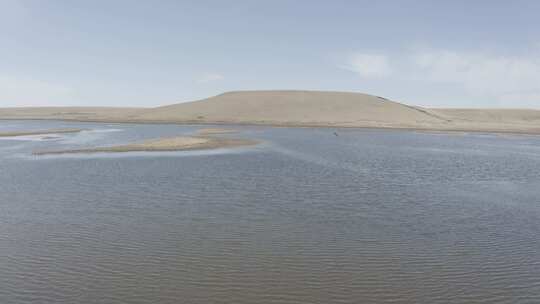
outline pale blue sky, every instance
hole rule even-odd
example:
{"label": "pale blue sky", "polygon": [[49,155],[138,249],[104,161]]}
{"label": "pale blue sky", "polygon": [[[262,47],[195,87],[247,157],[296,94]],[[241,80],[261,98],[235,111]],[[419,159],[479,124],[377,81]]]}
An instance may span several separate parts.
{"label": "pale blue sky", "polygon": [[365,92],[412,104],[431,106],[472,107],[540,107],[540,1],[307,1],[194,1],[106,1],[0,0],[0,106],[78,105],[153,106],[197,99],[231,90],[284,89],[303,89]]}

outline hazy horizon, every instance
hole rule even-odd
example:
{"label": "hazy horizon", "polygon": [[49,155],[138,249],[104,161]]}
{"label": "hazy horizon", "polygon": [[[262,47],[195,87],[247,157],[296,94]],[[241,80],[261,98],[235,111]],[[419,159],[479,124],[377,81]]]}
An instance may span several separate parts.
{"label": "hazy horizon", "polygon": [[248,90],[313,90],[358,92],[376,95],[413,105],[436,107],[540,108],[540,23],[536,16],[540,3],[535,1],[490,1],[434,3],[430,1],[387,1],[376,3],[365,1],[274,1],[270,2],[238,1],[225,3],[220,1],[161,1],[157,3],[121,1],[45,1],[0,0],[0,33],[3,38],[0,49],[0,107],[33,106],[89,106],[150,107],[200,99],[229,91]]}

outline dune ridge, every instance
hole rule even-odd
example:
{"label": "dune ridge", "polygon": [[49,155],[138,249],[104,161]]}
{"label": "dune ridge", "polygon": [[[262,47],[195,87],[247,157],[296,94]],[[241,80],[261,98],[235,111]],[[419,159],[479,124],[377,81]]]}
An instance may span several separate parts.
{"label": "dune ridge", "polygon": [[418,107],[397,102],[381,97],[366,94],[345,92],[287,90],[289,91],[239,91],[229,92],[201,100],[153,108],[94,108],[90,107],[78,108],[74,107],[62,108],[8,108],[0,109],[0,119],[46,119],[104,122],[153,123],[202,124],[246,124],[303,127],[356,127],[409,129],[447,131],[470,131],[523,133],[540,134],[540,110],[516,109],[438,109]]}

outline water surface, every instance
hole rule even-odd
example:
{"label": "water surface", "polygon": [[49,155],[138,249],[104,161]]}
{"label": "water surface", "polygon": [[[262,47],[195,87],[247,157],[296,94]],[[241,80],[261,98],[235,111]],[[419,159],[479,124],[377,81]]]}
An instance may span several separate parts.
{"label": "water surface", "polygon": [[196,132],[198,126],[106,124],[22,121],[2,121],[0,131],[64,128],[81,128],[89,130],[78,134],[63,134],[51,139],[38,138],[0,139],[0,303],[537,303],[540,298],[540,137],[476,134],[438,134],[360,129],[297,129],[235,126],[242,132],[232,135],[262,140],[261,146],[231,150],[154,153],[103,154],[42,157],[31,156],[31,151],[120,144],[161,136],[174,136]]}

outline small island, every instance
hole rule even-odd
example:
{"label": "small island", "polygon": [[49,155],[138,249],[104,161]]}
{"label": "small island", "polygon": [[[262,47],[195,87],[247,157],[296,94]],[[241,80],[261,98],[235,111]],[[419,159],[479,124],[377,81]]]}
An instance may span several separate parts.
{"label": "small island", "polygon": [[200,129],[195,133],[202,136],[209,135],[228,134],[237,132],[237,131],[233,129],[215,128],[202,128],[204,129]]}
{"label": "small island", "polygon": [[253,145],[257,143],[255,140],[226,138],[207,136],[207,134],[221,134],[234,132],[233,130],[215,129],[202,129],[194,136],[182,136],[165,138],[153,139],[137,143],[114,146],[79,149],[60,150],[52,151],[36,151],[32,153],[35,155],[51,155],[66,154],[89,153],[111,153],[134,152],[167,152],[176,151],[199,150],[225,148],[229,148]]}
{"label": "small island", "polygon": [[0,137],[15,137],[24,136],[43,135],[57,134],[74,133],[78,133],[84,130],[82,129],[51,129],[49,130],[45,130],[23,131],[18,131],[0,132]]}

